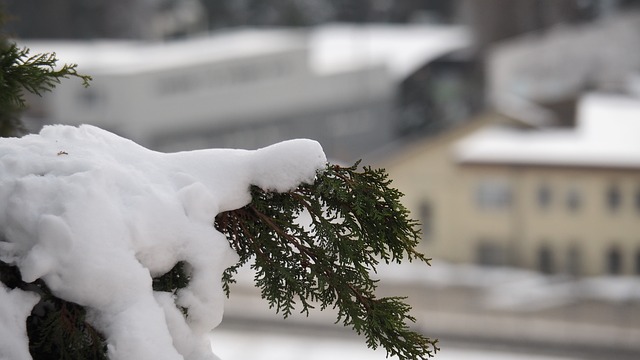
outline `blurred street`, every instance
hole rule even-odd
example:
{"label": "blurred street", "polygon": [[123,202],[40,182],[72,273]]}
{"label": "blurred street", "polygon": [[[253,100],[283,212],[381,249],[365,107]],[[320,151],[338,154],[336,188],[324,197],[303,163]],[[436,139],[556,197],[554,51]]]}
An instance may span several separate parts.
{"label": "blurred street", "polygon": [[[599,359],[637,359],[640,354],[640,301],[632,297],[623,300],[613,298],[613,289],[600,289],[609,293],[609,299],[586,295],[587,285],[579,282],[550,279],[542,286],[537,275],[515,271],[474,269],[442,266],[436,264],[421,275],[416,264],[398,267],[380,269],[381,282],[379,296],[408,296],[407,302],[413,306],[412,314],[417,318],[415,329],[431,337],[438,338],[441,350],[435,359]],[[226,306],[224,319],[221,326],[212,333],[213,350],[224,360],[249,359],[297,359],[303,356],[307,359],[343,358],[347,359],[385,359],[385,350],[373,351],[367,348],[363,340],[346,328],[334,324],[334,314],[330,311],[310,313],[309,317],[297,313],[284,321],[271,310],[252,285],[249,270],[239,273],[237,286],[232,287],[231,297]],[[561,283],[580,293],[573,298],[563,294]],[[626,293],[637,291],[637,283],[626,283]],[[515,289],[513,284],[521,284],[520,289]]]}
{"label": "blurred street", "polygon": [[[302,358],[310,360],[340,359],[359,360],[378,360],[386,359],[384,350],[380,349],[375,351],[367,348],[360,339],[337,332],[333,334],[318,337],[317,334],[306,333],[300,334],[297,327],[291,326],[288,330],[274,331],[267,328],[250,329],[247,325],[247,328],[238,328],[215,331],[212,337],[214,352],[223,360],[257,359],[264,360],[297,360]],[[502,349],[483,347],[473,344],[456,343],[454,342],[436,354],[435,359],[442,360],[564,360],[576,360],[581,358],[577,357],[547,355],[535,355]]]}

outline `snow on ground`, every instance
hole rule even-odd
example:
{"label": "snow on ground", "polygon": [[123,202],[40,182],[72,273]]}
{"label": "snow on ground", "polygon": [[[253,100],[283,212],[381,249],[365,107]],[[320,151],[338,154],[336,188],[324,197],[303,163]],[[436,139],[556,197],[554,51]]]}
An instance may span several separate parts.
{"label": "snow on ground", "polygon": [[[19,266],[24,282],[43,279],[56,296],[86,306],[91,323],[106,335],[110,359],[194,360],[217,359],[211,352],[207,334],[221,322],[224,296],[220,285],[222,272],[238,260],[224,236],[212,227],[213,219],[219,212],[238,208],[250,202],[249,186],[253,184],[267,190],[286,191],[303,182],[312,182],[319,170],[324,168],[326,160],[319,143],[309,140],[292,140],[254,151],[215,149],[166,154],[151,151],[106,131],[90,126],[73,127],[57,125],[44,128],[40,134],[0,140],[0,218],[0,260]],[[180,260],[189,264],[191,278],[190,285],[176,295],[152,292],[151,279],[170,270]],[[0,288],[0,319],[9,314],[20,314],[23,322],[34,302],[32,298],[16,290],[9,292]],[[2,321],[0,333],[8,329],[15,337],[15,347],[26,346],[26,334],[11,323]],[[188,308],[188,319],[182,316],[177,306]]]}
{"label": "snow on ground", "polygon": [[[272,360],[297,360],[301,359],[310,360],[342,359],[357,360],[372,360],[397,359],[397,357],[386,358],[386,353],[384,349],[372,350],[366,347],[362,339],[350,337],[345,338],[275,333],[268,333],[225,331],[215,330],[211,336],[212,345],[223,360],[245,360],[249,359]],[[578,360],[570,357],[557,357],[473,348],[466,348],[447,346],[437,353],[434,359],[439,360]]]}
{"label": "snow on ground", "polygon": [[487,267],[471,265],[457,265],[434,259],[431,267],[418,263],[393,264],[380,266],[378,273],[383,282],[400,283],[417,283],[434,286],[464,286],[484,289],[486,307],[523,311],[531,311],[563,305],[582,300],[594,300],[615,303],[636,302],[640,301],[640,279],[632,276],[602,276],[577,279],[562,275],[550,276],[527,270],[504,267]]}

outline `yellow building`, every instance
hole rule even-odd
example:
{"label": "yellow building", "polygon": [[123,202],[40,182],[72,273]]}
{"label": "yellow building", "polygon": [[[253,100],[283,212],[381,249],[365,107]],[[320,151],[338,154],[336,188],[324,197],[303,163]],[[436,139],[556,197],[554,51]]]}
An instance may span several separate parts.
{"label": "yellow building", "polygon": [[524,267],[548,273],[567,273],[577,275],[626,274],[640,274],[640,100],[602,95],[588,95],[580,101],[575,128],[526,128],[500,115],[486,115],[442,135],[409,146],[402,151],[387,157],[380,165],[388,170],[395,186],[405,193],[405,202],[415,218],[423,223],[423,250],[432,257],[458,263]]}

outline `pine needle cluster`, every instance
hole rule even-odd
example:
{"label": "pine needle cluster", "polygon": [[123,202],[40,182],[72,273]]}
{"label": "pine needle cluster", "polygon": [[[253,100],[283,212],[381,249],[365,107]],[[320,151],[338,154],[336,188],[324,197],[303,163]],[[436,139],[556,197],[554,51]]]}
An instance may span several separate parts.
{"label": "pine needle cluster", "polygon": [[[29,347],[33,360],[76,360],[81,359],[108,360],[104,336],[86,321],[86,309],[80,305],[60,299],[52,295],[48,291],[43,293],[43,299],[36,305],[27,321],[27,332],[30,340]],[[44,287],[44,282],[39,285]]]}
{"label": "pine needle cluster", "polygon": [[[38,293],[42,300],[35,306],[27,321],[27,332],[30,340],[29,349],[34,360],[73,359],[92,359],[99,360],[106,359],[106,348],[104,344],[104,337],[85,321],[86,312],[84,308],[76,304],[56,298],[41,280],[28,284],[22,281],[19,271],[16,267],[0,261],[0,281],[10,288],[17,288]],[[25,90],[40,96],[45,92],[50,91],[65,78],[76,77],[81,79],[85,87],[92,78],[77,73],[77,64],[65,64],[58,68],[56,54],[50,53],[31,55],[28,48],[19,48],[15,43],[8,40],[4,35],[0,33],[0,136],[15,136],[26,133],[19,116],[26,106],[24,95]],[[4,25],[4,16],[0,8],[0,26]]]}
{"label": "pine needle cluster", "polygon": [[42,298],[34,307],[26,322],[27,333],[29,340],[29,350],[33,360],[107,360],[105,338],[86,321],[86,309],[77,304],[63,300],[54,296],[42,280],[37,280],[32,283],[26,283],[22,281],[19,269],[15,266],[0,261],[0,281],[10,289],[18,288],[27,291],[36,293]]}
{"label": "pine needle cluster", "polygon": [[[416,321],[409,313],[410,308],[401,297],[375,297],[377,281],[370,277],[378,264],[409,260],[430,261],[414,249],[420,238],[419,227],[399,201],[402,194],[393,188],[386,172],[366,167],[360,170],[358,163],[351,167],[328,165],[313,185],[302,185],[294,191],[282,194],[263,191],[256,187],[252,188],[253,201],[247,207],[217,215],[215,226],[227,236],[232,246],[241,257],[240,263],[223,274],[225,291],[229,292],[229,287],[238,268],[252,259],[256,273],[256,285],[270,305],[286,317],[297,309],[305,313],[316,307],[338,309],[338,320],[365,337],[367,345],[372,348],[384,347],[389,355],[396,355],[401,359],[426,359],[437,351],[437,342],[412,331],[406,323]],[[42,299],[35,307],[27,322],[31,354],[34,360],[63,359],[107,359],[103,337],[85,321],[85,310],[79,305],[54,297],[41,279],[29,284],[23,282],[16,267],[0,262],[0,281],[10,288],[18,288],[39,293]],[[77,64],[66,64],[58,67],[56,53],[31,55],[28,48],[20,48],[0,34],[0,136],[17,136],[23,131],[19,116],[25,105],[24,90],[39,95],[51,90],[64,78],[77,77],[87,86],[91,77],[77,73]],[[174,291],[187,285],[189,280],[182,262],[168,273],[152,281],[155,291]],[[0,12],[0,26],[4,23]]]}
{"label": "pine needle cluster", "polygon": [[9,104],[20,107],[25,107],[25,101],[22,89],[42,97],[43,92],[50,91],[64,79],[71,77],[77,77],[81,79],[84,86],[88,86],[91,77],[77,73],[77,64],[64,64],[57,70],[57,53],[45,53],[30,55],[30,51],[27,47],[21,48],[14,43],[6,42],[0,48],[0,97],[0,104]]}
{"label": "pine needle cluster", "polygon": [[336,323],[341,322],[365,337],[367,345],[373,349],[382,346],[390,357],[395,355],[402,359],[427,359],[437,351],[437,342],[411,330],[407,323],[416,321],[409,313],[410,309],[402,297],[376,297],[377,280],[370,278],[379,263],[385,263],[418,260],[428,264],[429,259],[415,250],[420,238],[420,230],[417,222],[409,218],[408,210],[400,203],[401,193],[393,188],[386,172],[381,169],[361,168],[358,163],[350,167],[330,165],[318,176],[314,184],[301,185],[294,191],[282,194],[263,191],[256,187],[252,188],[253,202],[244,208],[220,214],[216,219],[216,227],[225,234],[241,259],[238,265],[227,270],[224,275],[224,285],[228,295],[233,276],[238,267],[253,260],[251,267],[256,271],[255,282],[263,297],[275,311],[287,317],[295,310],[308,314],[310,309],[317,307],[321,310],[331,307],[338,310]]}
{"label": "pine needle cluster", "polygon": [[[26,107],[26,101],[24,95],[25,91],[41,96],[45,92],[50,91],[64,79],[72,77],[79,78],[85,87],[89,86],[90,76],[77,73],[77,64],[64,64],[59,68],[56,53],[44,53],[32,55],[27,47],[19,47],[13,42],[7,39],[4,35],[0,34],[0,136],[16,136],[25,132],[19,117],[20,112]],[[4,25],[4,16],[0,7],[0,27]]]}

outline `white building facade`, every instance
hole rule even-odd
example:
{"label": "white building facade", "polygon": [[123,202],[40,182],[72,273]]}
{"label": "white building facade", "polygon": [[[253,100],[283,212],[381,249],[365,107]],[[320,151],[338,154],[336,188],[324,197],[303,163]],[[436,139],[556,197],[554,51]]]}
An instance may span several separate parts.
{"label": "white building facade", "polygon": [[151,148],[166,151],[208,147],[231,147],[254,148],[290,138],[307,137],[320,141],[331,158],[350,161],[392,140],[394,135],[392,114],[398,82],[427,61],[467,45],[470,37],[460,28],[424,26],[349,27],[336,25],[310,31],[279,29],[260,30],[244,29],[167,43],[123,42],[36,42],[27,44],[34,53],[56,51],[62,61],[79,64],[79,71],[94,77],[89,89],[84,89],[75,81],[68,81],[35,105],[31,115],[40,116],[42,123],[93,124],[123,135]]}

